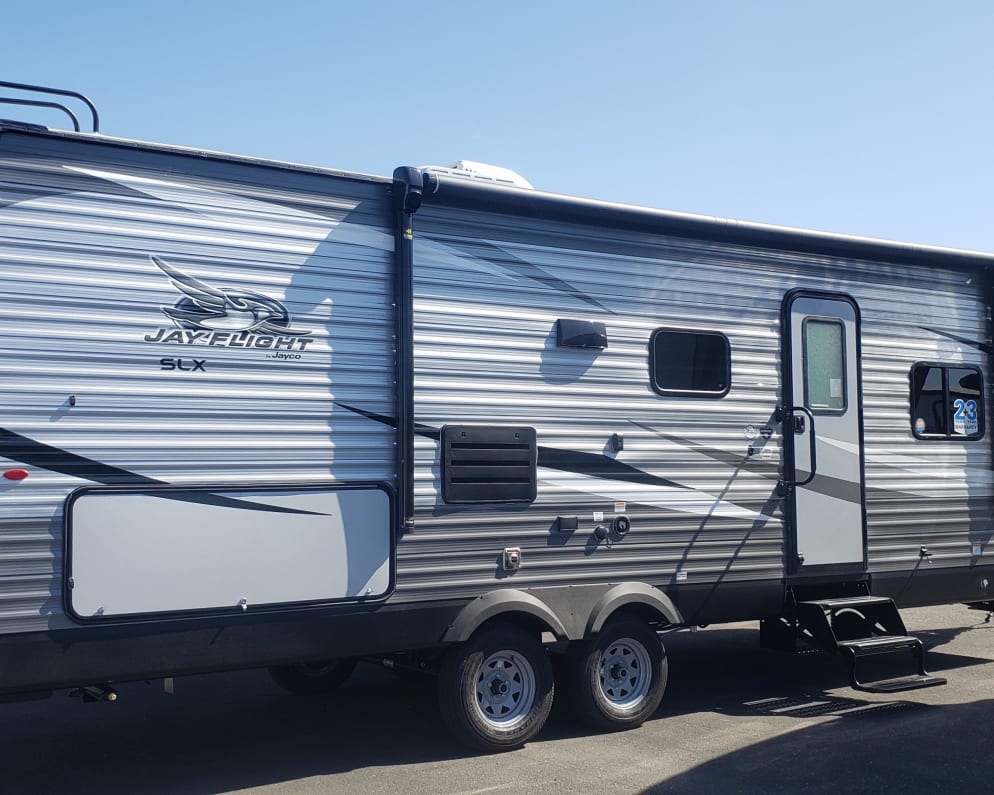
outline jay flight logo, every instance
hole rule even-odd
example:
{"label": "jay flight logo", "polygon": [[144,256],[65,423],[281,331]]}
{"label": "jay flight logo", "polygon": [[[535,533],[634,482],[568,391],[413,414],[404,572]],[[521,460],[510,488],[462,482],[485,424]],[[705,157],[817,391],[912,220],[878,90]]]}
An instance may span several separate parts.
{"label": "jay flight logo", "polygon": [[313,340],[309,331],[293,327],[291,316],[283,303],[267,296],[241,289],[224,289],[213,286],[176,268],[157,256],[151,256],[152,262],[168,277],[172,284],[183,296],[172,307],[162,307],[162,313],[173,322],[174,328],[159,328],[153,333],[144,335],[145,342],[176,343],[180,344],[254,348],[290,351],[303,351]]}

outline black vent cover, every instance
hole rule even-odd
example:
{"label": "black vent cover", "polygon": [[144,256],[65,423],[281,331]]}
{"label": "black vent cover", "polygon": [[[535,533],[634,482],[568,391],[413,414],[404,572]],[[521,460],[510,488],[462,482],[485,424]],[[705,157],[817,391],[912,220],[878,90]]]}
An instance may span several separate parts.
{"label": "black vent cover", "polygon": [[558,347],[597,349],[604,349],[608,347],[608,341],[606,333],[606,326],[603,322],[574,319],[558,319],[556,323],[557,343]]}
{"label": "black vent cover", "polygon": [[442,498],[447,503],[510,502],[532,502],[536,497],[536,434],[534,428],[517,426],[447,425],[442,428]]}

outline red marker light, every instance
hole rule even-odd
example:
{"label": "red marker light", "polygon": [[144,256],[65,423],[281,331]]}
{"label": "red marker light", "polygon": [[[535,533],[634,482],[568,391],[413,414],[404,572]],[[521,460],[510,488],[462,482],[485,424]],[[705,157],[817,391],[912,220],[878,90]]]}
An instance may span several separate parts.
{"label": "red marker light", "polygon": [[29,473],[23,469],[11,469],[3,472],[3,477],[9,480],[18,481],[25,479]]}

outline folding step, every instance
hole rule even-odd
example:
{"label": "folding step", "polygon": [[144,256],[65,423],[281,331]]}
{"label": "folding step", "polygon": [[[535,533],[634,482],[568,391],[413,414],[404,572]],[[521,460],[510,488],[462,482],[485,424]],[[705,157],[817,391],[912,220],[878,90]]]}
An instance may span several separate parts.
{"label": "folding step", "polygon": [[948,681],[944,678],[926,674],[922,675],[912,675],[868,683],[854,684],[852,688],[866,692],[885,693],[904,691],[928,687],[945,685]]}
{"label": "folding step", "polygon": [[825,609],[831,610],[852,607],[880,605],[889,605],[893,606],[893,600],[888,597],[862,596],[856,596],[854,597],[844,597],[825,599],[804,600],[805,604],[817,605]]}
{"label": "folding step", "polygon": [[900,636],[882,635],[853,640],[838,640],[838,646],[858,656],[886,653],[904,648],[921,647],[922,643],[918,638],[911,636]]}
{"label": "folding step", "polygon": [[845,640],[855,640],[881,636],[907,636],[907,630],[893,601],[888,597],[858,596],[852,597],[829,598],[801,601],[796,604],[797,617],[802,627],[807,630],[820,648],[830,653],[839,651],[838,642]]}
{"label": "folding step", "polygon": [[[924,646],[919,638],[906,636],[878,636],[837,642],[840,650],[846,653],[849,668],[851,684],[854,689],[872,692],[895,692],[946,684],[946,678],[928,675],[924,667]],[[857,672],[857,659],[870,656],[895,653],[906,649],[911,651],[917,664],[918,674],[885,679],[872,682],[862,682]]]}
{"label": "folding step", "polygon": [[[891,598],[863,595],[812,599],[795,602],[797,630],[823,651],[842,654],[847,662],[851,684],[854,689],[872,692],[894,692],[946,684],[946,679],[929,675],[924,666],[924,646],[921,640],[909,635],[895,604]],[[918,672],[907,675],[892,676],[908,668],[902,661],[898,669],[899,657],[909,652],[912,656]],[[872,681],[864,681],[866,667],[887,675]],[[875,662],[859,662],[868,658],[876,658]]]}

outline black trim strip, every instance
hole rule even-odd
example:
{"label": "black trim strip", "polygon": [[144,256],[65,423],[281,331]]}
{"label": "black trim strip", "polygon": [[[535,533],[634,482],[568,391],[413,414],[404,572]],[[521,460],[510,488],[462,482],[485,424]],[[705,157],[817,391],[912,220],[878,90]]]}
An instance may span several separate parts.
{"label": "black trim strip", "polygon": [[414,215],[421,205],[423,194],[423,176],[417,169],[401,167],[393,172],[392,195],[394,230],[394,335],[396,343],[395,370],[397,419],[391,424],[396,430],[396,462],[398,501],[398,537],[413,529],[414,497],[414,396],[413,277]]}

